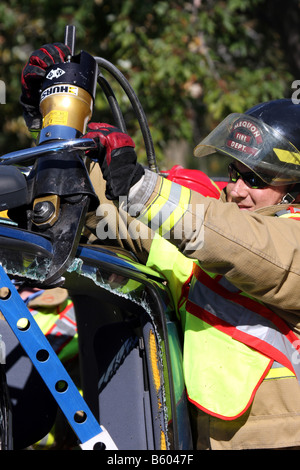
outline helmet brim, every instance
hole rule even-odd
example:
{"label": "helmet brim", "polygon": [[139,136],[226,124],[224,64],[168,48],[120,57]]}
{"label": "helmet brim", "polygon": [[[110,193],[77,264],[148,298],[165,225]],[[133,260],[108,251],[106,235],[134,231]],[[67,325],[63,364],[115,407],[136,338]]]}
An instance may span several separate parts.
{"label": "helmet brim", "polygon": [[255,173],[268,185],[277,186],[300,182],[300,152],[286,139],[277,131],[255,117],[245,114],[233,113],[228,116],[202,141],[194,148],[194,156],[201,157],[217,152],[222,155],[232,158],[242,163]]}

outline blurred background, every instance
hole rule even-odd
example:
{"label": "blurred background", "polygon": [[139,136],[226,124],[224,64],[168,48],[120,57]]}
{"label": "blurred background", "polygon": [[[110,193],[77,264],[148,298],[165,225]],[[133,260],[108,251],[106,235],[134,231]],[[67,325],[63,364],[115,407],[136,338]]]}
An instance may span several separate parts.
{"label": "blurred background", "polygon": [[[21,107],[19,103],[21,71],[32,51],[49,42],[63,42],[65,26],[72,23],[76,28],[76,52],[84,50],[95,56],[103,57],[113,63],[126,76],[139,98],[147,117],[155,147],[158,162],[161,170],[169,169],[175,164],[201,169],[211,176],[221,176],[224,170],[221,162],[208,159],[194,159],[193,147],[230,112],[242,112],[262,101],[293,96],[292,83],[300,77],[300,2],[296,0],[176,0],[155,1],[123,0],[2,0],[0,4],[0,79],[5,83],[6,91],[5,103],[0,104],[0,154],[34,145],[23,121]],[[142,138],[137,121],[126,97],[114,79],[103,73],[109,81],[118,99],[127,123],[128,131],[135,141],[140,161],[146,161]],[[99,86],[92,121],[112,122],[111,113]]]}

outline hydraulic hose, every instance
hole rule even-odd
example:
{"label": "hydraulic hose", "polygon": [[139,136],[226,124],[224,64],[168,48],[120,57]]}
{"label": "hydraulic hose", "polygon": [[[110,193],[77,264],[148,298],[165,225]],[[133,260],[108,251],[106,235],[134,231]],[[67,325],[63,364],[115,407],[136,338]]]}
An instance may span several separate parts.
{"label": "hydraulic hose", "polygon": [[125,92],[136,114],[144,139],[147,157],[148,162],[150,170],[154,171],[157,173],[159,172],[157,166],[155,152],[153,143],[152,138],[144,111],[138,98],[131,86],[124,75],[111,63],[105,59],[100,57],[94,57],[95,61],[97,62],[98,66],[102,67],[109,72],[118,82]]}
{"label": "hydraulic hose", "polygon": [[115,123],[122,131],[122,132],[127,133],[126,125],[120,108],[117,100],[111,87],[109,83],[101,73],[99,73],[97,81],[105,95],[110,106],[110,108],[112,112]]}

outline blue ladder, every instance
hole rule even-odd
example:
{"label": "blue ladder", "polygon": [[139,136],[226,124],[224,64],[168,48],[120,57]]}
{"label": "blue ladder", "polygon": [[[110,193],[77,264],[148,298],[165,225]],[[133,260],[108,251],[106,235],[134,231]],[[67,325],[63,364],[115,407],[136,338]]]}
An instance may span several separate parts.
{"label": "blue ladder", "polygon": [[0,288],[7,288],[2,292],[7,291],[7,295],[0,296],[0,310],[25,351],[52,394],[65,416],[80,441],[80,447],[84,450],[116,450],[117,448],[113,440],[106,429],[100,425],[88,407],[85,401],[46,338],[17,291],[15,287],[1,265],[0,266]]}

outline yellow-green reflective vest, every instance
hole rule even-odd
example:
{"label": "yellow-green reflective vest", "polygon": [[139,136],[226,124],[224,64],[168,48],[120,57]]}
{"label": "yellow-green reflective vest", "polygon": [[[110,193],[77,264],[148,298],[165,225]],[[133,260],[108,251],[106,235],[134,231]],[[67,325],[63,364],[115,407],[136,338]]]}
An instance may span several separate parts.
{"label": "yellow-green reflective vest", "polygon": [[64,362],[74,359],[78,354],[78,340],[77,327],[73,302],[69,298],[67,301],[56,307],[39,307],[37,310],[30,308],[30,310],[35,319],[61,361]]}
{"label": "yellow-green reflective vest", "polygon": [[244,413],[251,403],[262,380],[270,375],[270,369],[275,361],[284,366],[284,374],[300,376],[299,366],[295,366],[300,358],[297,350],[299,341],[284,322],[262,304],[240,292],[223,277],[205,273],[195,261],[188,259],[166,240],[156,236],[151,248],[148,265],[165,275],[177,306],[184,330],[184,343],[183,364],[186,388],[189,400],[201,409],[210,414],[226,420],[232,420]]}
{"label": "yellow-green reflective vest", "polygon": [[195,266],[193,278],[186,307],[187,312],[185,329],[184,360],[185,380],[190,400],[206,412],[222,419],[235,419],[246,411],[253,400],[255,393],[261,382],[266,376],[274,360],[289,370],[291,375],[295,374],[300,377],[298,345],[299,341],[284,321],[262,304],[240,292],[222,276],[214,276],[203,271],[199,266]]}

